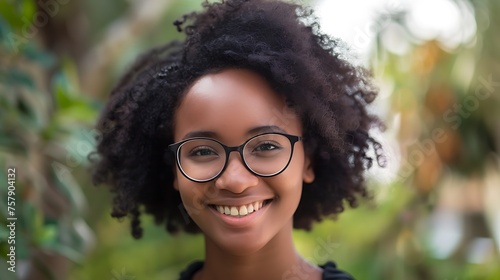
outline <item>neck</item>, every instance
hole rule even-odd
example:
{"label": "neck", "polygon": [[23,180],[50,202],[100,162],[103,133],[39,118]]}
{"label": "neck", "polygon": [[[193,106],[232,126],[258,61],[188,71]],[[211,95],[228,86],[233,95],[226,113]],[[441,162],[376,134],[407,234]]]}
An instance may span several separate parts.
{"label": "neck", "polygon": [[205,237],[205,248],[206,246],[205,263],[203,269],[196,275],[195,279],[199,280],[222,279],[237,279],[241,280],[252,279],[321,279],[321,269],[305,261],[297,252],[293,244],[292,231],[292,223],[290,222],[289,226],[285,227],[271,240],[263,247],[256,252],[245,255],[236,255],[219,247],[207,237]]}

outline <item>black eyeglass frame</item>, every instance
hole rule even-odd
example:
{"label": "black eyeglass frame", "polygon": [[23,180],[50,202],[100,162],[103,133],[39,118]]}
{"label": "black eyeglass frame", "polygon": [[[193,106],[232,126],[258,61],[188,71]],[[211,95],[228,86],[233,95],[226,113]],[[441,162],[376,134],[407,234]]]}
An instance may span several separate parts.
{"label": "black eyeglass frame", "polygon": [[[253,136],[245,141],[244,143],[238,146],[228,146],[217,140],[212,138],[206,137],[195,137],[187,139],[168,145],[168,150],[174,153],[176,160],[177,166],[183,175],[188,179],[194,182],[201,183],[208,182],[215,179],[221,175],[225,170],[227,166],[229,158],[231,152],[238,151],[241,157],[243,164],[248,171],[257,176],[262,177],[272,177],[280,174],[287,168],[290,163],[293,156],[295,143],[304,139],[303,137],[284,133],[276,132],[266,132]],[[252,140],[258,137],[269,134],[273,134],[285,136],[290,142],[291,146],[291,151],[290,156],[286,165],[279,171],[269,175],[264,175],[257,173],[250,168],[247,164],[243,153],[244,147]],[[223,148],[225,152],[226,156],[225,162],[223,167],[217,174],[210,178],[205,180],[198,180],[191,177],[186,174],[181,166],[179,158],[180,147],[186,142],[190,141],[193,140],[211,140],[220,144]]]}

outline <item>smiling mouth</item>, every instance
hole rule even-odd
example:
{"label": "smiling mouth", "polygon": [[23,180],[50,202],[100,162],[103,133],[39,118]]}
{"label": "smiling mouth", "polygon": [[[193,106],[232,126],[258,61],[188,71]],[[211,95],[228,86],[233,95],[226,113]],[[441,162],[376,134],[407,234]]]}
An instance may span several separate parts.
{"label": "smiling mouth", "polygon": [[243,217],[251,214],[258,211],[268,204],[273,200],[271,199],[267,199],[269,200],[258,201],[248,204],[240,206],[236,206],[216,205],[209,205],[209,207],[211,207],[220,213],[228,216],[237,217]]}

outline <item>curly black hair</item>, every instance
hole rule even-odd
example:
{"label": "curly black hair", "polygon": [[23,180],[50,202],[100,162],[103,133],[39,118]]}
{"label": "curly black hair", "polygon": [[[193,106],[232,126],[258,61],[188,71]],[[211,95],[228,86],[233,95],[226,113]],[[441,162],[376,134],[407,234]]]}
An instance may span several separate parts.
{"label": "curly black hair", "polygon": [[[341,41],[320,33],[318,21],[311,9],[292,3],[274,0],[226,0],[218,3],[203,2],[203,11],[185,15],[174,23],[178,30],[187,34],[184,41],[171,43],[151,50],[140,58],[123,77],[112,91],[110,99],[97,124],[99,133],[97,149],[98,156],[92,178],[95,184],[105,183],[114,194],[112,216],[119,218],[131,216],[132,235],[136,238],[143,236],[139,218],[143,212],[153,216],[157,224],[165,224],[167,231],[173,233],[180,230],[193,233],[200,231],[196,224],[186,215],[178,192],[173,188],[174,168],[173,154],[165,152],[167,146],[173,142],[173,115],[183,95],[194,81],[203,75],[233,68],[242,68],[254,71],[266,79],[275,91],[285,96],[287,103],[300,116],[304,129],[305,151],[311,157],[315,176],[314,183],[304,185],[301,200],[294,217],[294,227],[309,230],[313,222],[334,216],[344,210],[345,202],[355,208],[360,197],[369,197],[363,175],[375,158],[380,166],[384,164],[381,145],[370,136],[369,129],[382,126],[381,120],[367,112],[366,107],[378,94],[371,82],[371,74],[362,68],[354,66],[346,57],[346,49]],[[369,155],[373,147],[374,157]]]}

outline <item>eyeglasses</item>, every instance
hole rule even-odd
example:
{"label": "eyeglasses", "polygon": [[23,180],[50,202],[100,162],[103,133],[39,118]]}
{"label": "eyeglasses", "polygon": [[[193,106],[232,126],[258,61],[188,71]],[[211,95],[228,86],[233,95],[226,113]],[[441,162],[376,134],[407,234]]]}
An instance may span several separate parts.
{"label": "eyeglasses", "polygon": [[281,133],[272,132],[260,134],[252,137],[239,146],[229,147],[214,139],[202,137],[191,138],[169,145],[168,149],[175,153],[177,165],[180,170],[185,177],[192,181],[201,183],[210,181],[218,177],[226,168],[230,153],[234,151],[239,152],[246,168],[253,174],[263,177],[269,177],[278,175],[286,169],[291,160],[295,143],[302,140],[302,137]]}

